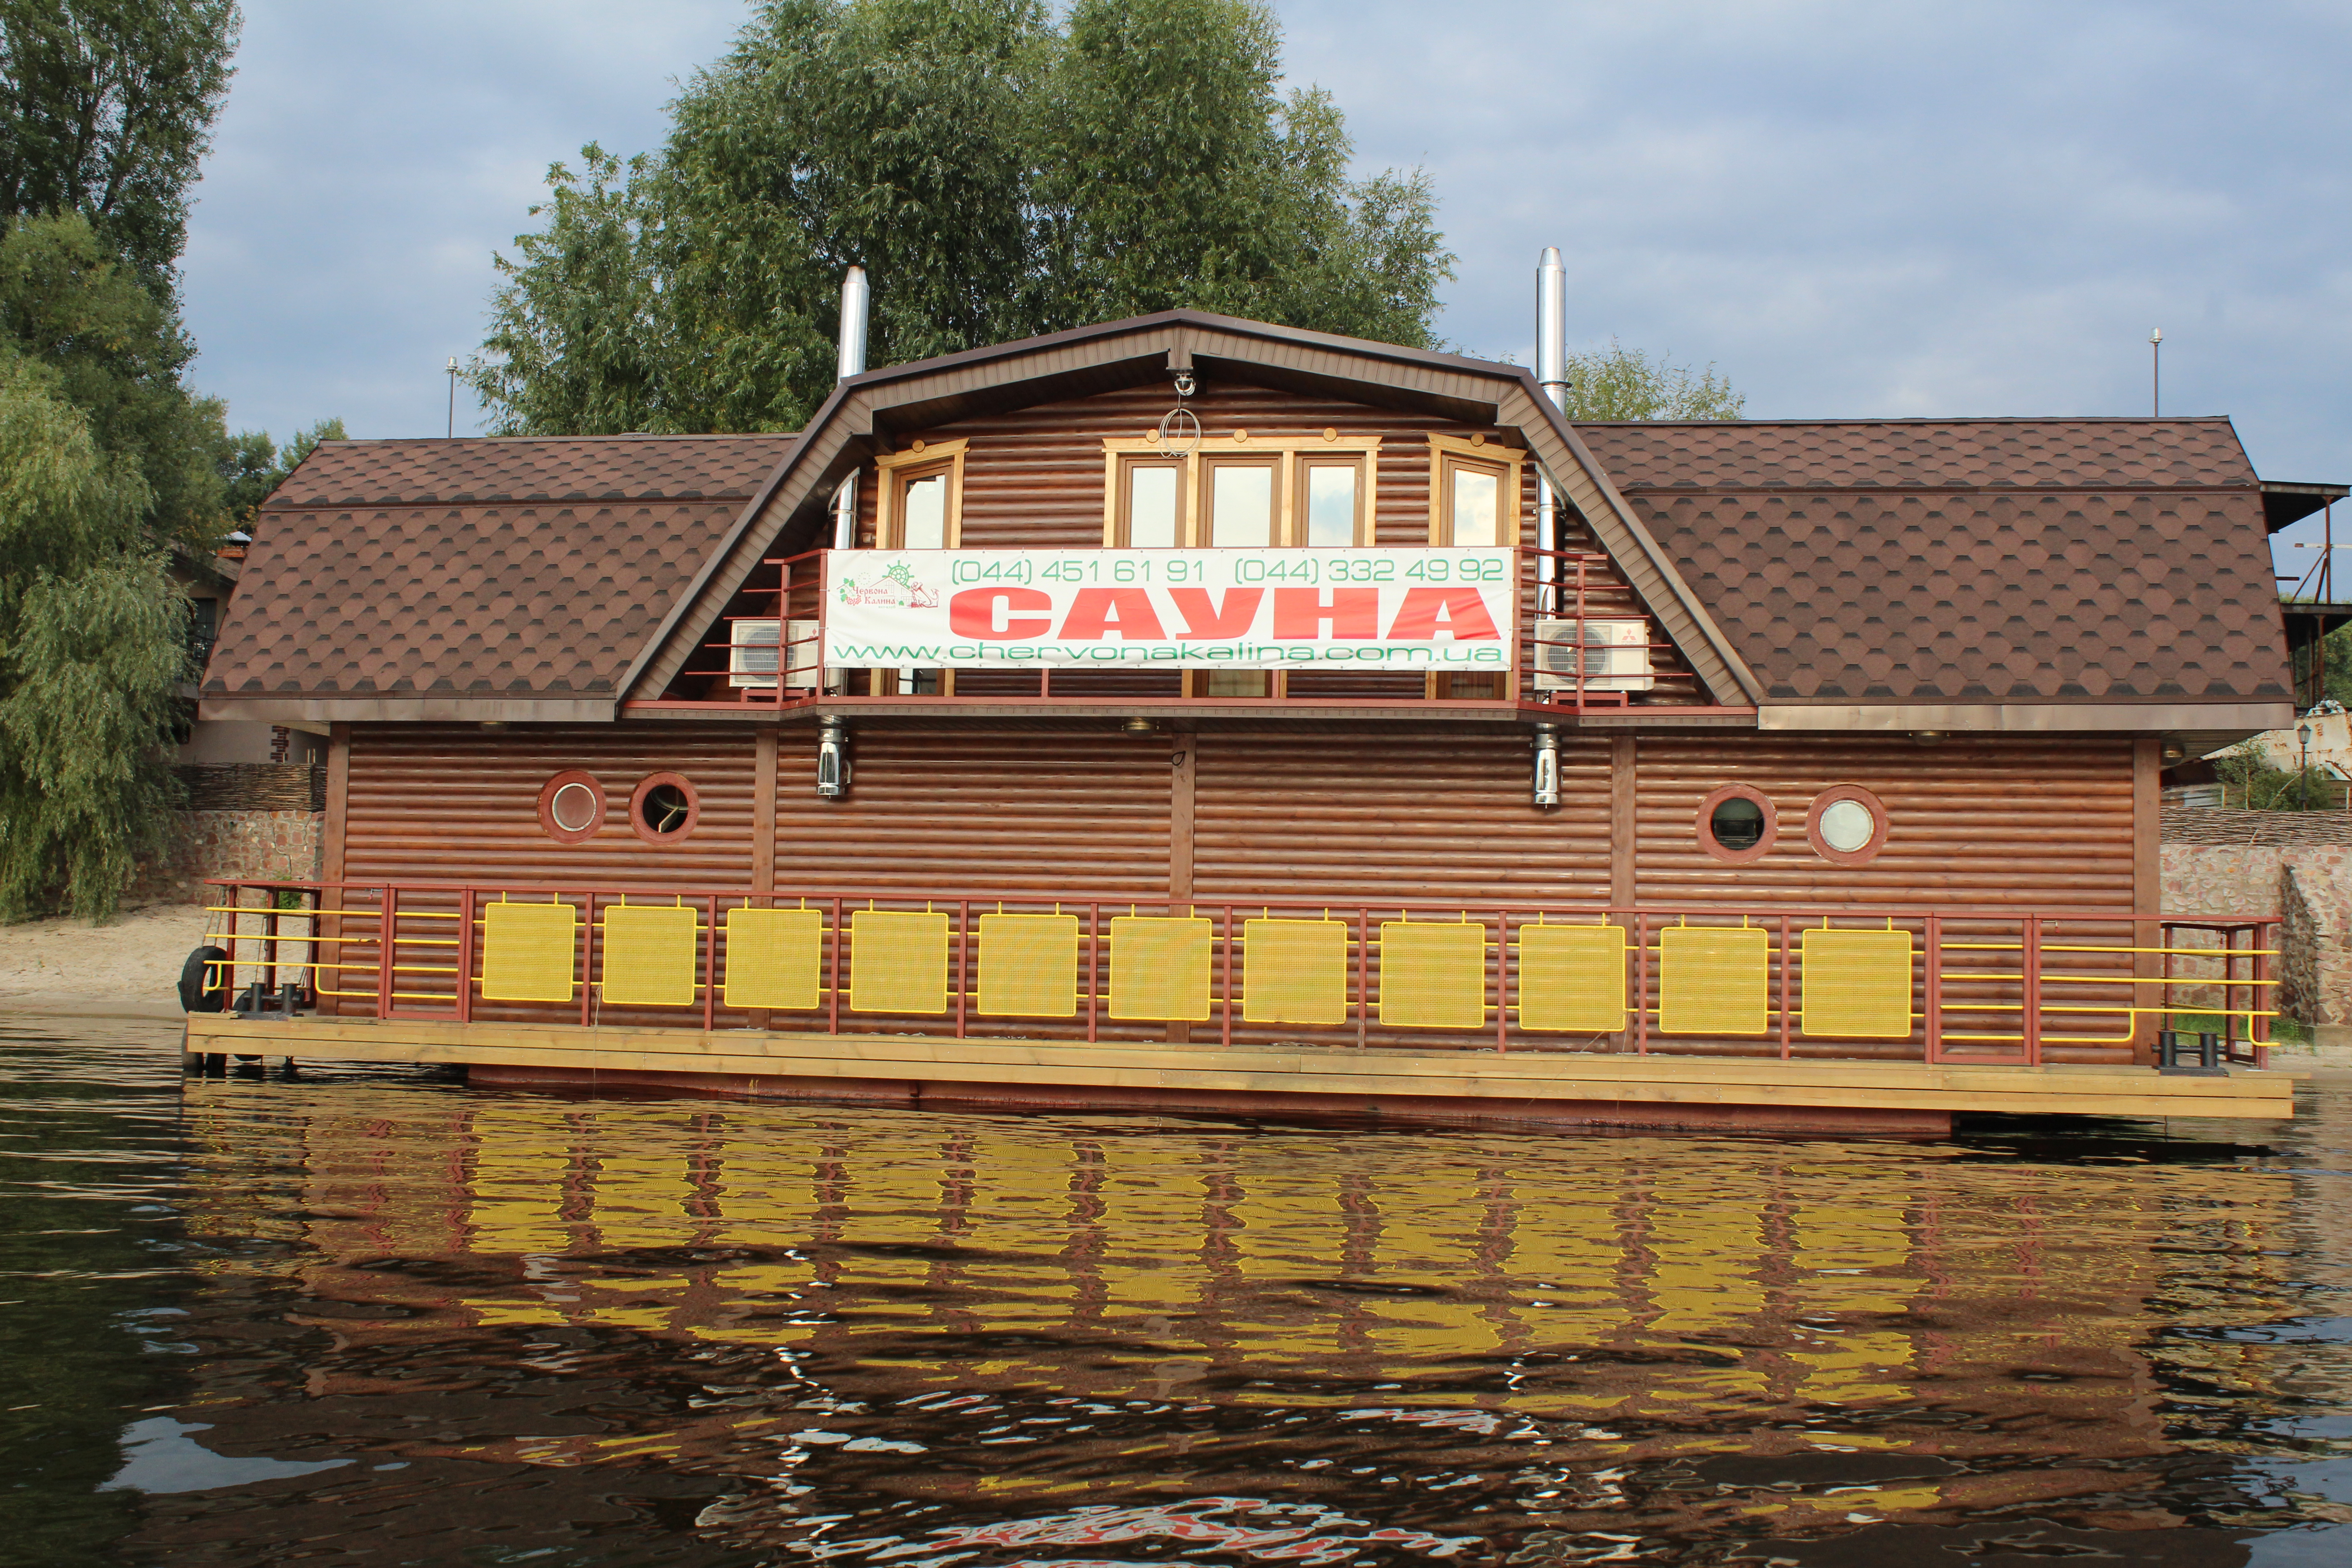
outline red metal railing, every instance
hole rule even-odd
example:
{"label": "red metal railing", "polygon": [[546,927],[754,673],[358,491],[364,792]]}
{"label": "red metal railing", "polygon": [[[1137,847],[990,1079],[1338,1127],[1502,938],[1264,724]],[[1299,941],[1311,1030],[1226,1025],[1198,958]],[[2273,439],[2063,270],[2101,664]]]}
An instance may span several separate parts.
{"label": "red metal railing", "polygon": [[[729,637],[702,647],[730,660],[742,645],[775,652],[774,683],[737,687],[733,700],[669,699],[630,702],[633,710],[741,710],[747,704],[779,710],[921,703],[982,708],[1011,701],[1066,706],[1266,705],[1292,708],[1391,708],[1425,712],[1433,707],[1523,710],[1535,716],[1637,708],[1653,718],[1697,711],[1725,717],[1754,710],[1706,704],[1674,647],[1627,589],[1618,583],[1604,553],[1520,546],[1512,671],[1488,676],[1453,675],[1433,692],[1340,696],[1293,695],[1277,671],[1265,671],[1265,695],[1195,692],[1180,676],[1163,676],[1171,689],[1117,694],[1055,692],[1053,670],[986,669],[993,689],[985,693],[898,689],[898,671],[824,668],[822,659],[827,614],[823,587],[826,550],[761,561],[753,584],[741,591],[753,608],[720,617]],[[1647,629],[1647,641],[1613,645],[1612,658],[1643,651],[1655,687],[1637,692],[1622,686],[1627,676],[1593,673],[1589,668],[1604,647],[1589,640],[1595,625],[1638,622]],[[737,645],[733,628],[745,623],[777,626],[775,644]],[[1538,635],[1547,621],[1574,628],[1569,638]],[[1544,684],[1548,649],[1559,670],[1557,686]],[[1487,683],[1485,696],[1454,689],[1464,680]],[[701,671],[711,682],[730,682],[731,672]]]}
{"label": "red metal railing", "polygon": [[[854,986],[854,953],[845,936],[858,910],[924,910],[948,917],[947,1008],[912,1017],[943,1032],[1045,1037],[1160,1037],[1169,1020],[1111,1017],[1107,922],[1125,913],[1182,913],[1212,923],[1210,1017],[1220,1043],[1275,1039],[1335,1045],[1491,1044],[1492,1048],[1665,1050],[1739,1041],[1782,1057],[1866,1057],[2035,1066],[2053,1059],[2110,1059],[2144,1038],[2144,1021],[2185,1010],[2222,1016],[2232,1058],[2242,1045],[2259,1065],[2269,1039],[2273,919],[2196,921],[2085,909],[2028,910],[1705,906],[1622,909],[1587,904],[1442,905],[1023,893],[691,889],[612,886],[221,880],[216,913],[229,991],[299,981],[314,1005],[358,1016],[472,1021],[481,1015],[555,1018],[558,1005],[487,997],[483,984],[484,904],[506,900],[562,903],[577,912],[563,1020],[591,1026],[606,1020],[600,910],[617,903],[684,905],[696,910],[693,1006],[626,1008],[631,1023],[908,1033],[909,1015],[844,1013]],[[1801,935],[1819,928],[1907,932],[1911,972],[1906,1032],[1863,1037],[1808,1033]],[[1532,926],[1617,926],[1626,934],[1622,1030],[1535,1030],[1525,1026],[1519,937]],[[1077,920],[1076,1011],[1053,1017],[976,1014],[980,917],[1050,910]],[[1394,921],[1480,927],[1479,1027],[1410,1026],[1384,1019],[1381,923]],[[1316,1023],[1252,1022],[1244,922],[1275,915],[1344,925],[1342,1016]],[[727,912],[739,908],[813,910],[821,916],[822,966],[815,1006],[793,1011],[727,1005]],[[1756,1027],[1721,1031],[1699,1042],[1664,1030],[1667,986],[1700,984],[1668,969],[1664,932],[1691,927],[1760,931],[1762,967],[1720,983],[1755,1008]],[[2154,948],[2137,939],[2152,927],[2161,933]]]}

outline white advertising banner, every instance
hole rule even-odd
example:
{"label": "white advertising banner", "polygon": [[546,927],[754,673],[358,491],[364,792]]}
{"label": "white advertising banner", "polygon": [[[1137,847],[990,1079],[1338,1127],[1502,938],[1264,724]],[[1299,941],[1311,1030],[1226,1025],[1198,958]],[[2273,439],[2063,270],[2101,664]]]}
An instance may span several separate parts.
{"label": "white advertising banner", "polygon": [[1517,600],[1514,551],[1505,548],[1419,549],[979,550],[831,551],[825,560],[824,662],[828,668],[1292,668],[1483,671],[1511,668]]}

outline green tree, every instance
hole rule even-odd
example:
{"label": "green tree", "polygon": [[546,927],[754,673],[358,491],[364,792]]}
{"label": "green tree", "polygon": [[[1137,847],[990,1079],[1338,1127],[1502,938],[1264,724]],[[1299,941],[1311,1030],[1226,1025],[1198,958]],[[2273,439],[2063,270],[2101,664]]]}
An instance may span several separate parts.
{"label": "green tree", "polygon": [[1716,374],[1712,363],[1701,374],[1671,363],[1667,355],[1654,359],[1639,351],[1627,349],[1612,339],[1607,350],[1568,355],[1567,372],[1570,387],[1565,407],[1570,419],[1580,421],[1675,420],[1728,420],[1740,418],[1746,400]]}
{"label": "green tree", "polygon": [[158,300],[171,300],[188,216],[188,192],[208,143],[210,126],[226,92],[242,18],[234,0],[0,0],[0,214],[82,213]]}
{"label": "green tree", "polygon": [[1035,0],[770,0],[719,62],[698,73],[672,108],[673,128],[660,153],[624,160],[591,144],[578,167],[551,168],[541,230],[520,237],[493,301],[491,329],[468,374],[502,434],[799,428],[833,386],[840,273],[858,263],[874,278],[871,363],[890,363],[1182,304],[1407,343],[1428,343],[1438,281],[1451,273],[1426,181],[1417,174],[1350,183],[1342,117],[1325,94],[1278,95],[1279,33],[1267,11],[1241,0],[1080,0],[1058,25]]}
{"label": "green tree", "polygon": [[85,216],[71,215],[16,218],[0,237],[0,341],[53,373],[59,395],[84,414],[100,448],[133,459],[148,489],[148,523],[156,532],[200,549],[213,546],[223,531],[224,503],[218,462],[226,437],[219,402],[193,395],[182,376],[195,350],[174,316],[108,247]]}
{"label": "green tree", "polygon": [[164,555],[142,523],[151,497],[133,457],[103,449],[88,417],[60,393],[57,373],[0,347],[0,920],[21,920],[60,899],[86,918],[109,918],[139,860],[159,849],[175,788],[161,742],[178,717],[177,682],[185,678],[185,596],[165,571]]}
{"label": "green tree", "polygon": [[215,465],[224,486],[226,515],[239,527],[249,526],[261,504],[322,441],[348,439],[341,418],[331,417],[298,433],[282,450],[265,431],[246,431],[226,438],[216,453]]}

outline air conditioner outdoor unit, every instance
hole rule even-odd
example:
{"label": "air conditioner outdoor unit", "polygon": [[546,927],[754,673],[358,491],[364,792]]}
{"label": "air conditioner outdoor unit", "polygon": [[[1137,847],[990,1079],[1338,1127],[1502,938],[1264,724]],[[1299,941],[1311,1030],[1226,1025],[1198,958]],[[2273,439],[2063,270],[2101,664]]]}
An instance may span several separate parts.
{"label": "air conditioner outdoor unit", "polygon": [[730,624],[729,679],[731,687],[770,689],[776,686],[779,659],[779,629],[783,626],[788,646],[784,671],[787,687],[803,688],[814,685],[818,661],[818,624],[814,618],[783,623],[775,619],[737,619]]}
{"label": "air conditioner outdoor unit", "polygon": [[1655,681],[1650,654],[1650,624],[1644,619],[1587,617],[1581,623],[1583,637],[1580,647],[1578,640],[1579,621],[1571,619],[1538,619],[1536,624],[1535,688],[1539,690],[1576,689],[1580,665],[1583,689],[1589,692],[1626,692],[1653,690]]}

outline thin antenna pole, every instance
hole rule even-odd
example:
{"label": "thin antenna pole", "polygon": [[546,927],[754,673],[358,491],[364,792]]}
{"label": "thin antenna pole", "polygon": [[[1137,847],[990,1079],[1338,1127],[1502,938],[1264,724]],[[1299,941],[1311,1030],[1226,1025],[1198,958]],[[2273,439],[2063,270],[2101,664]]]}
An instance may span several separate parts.
{"label": "thin antenna pole", "polygon": [[2162,336],[2160,329],[2152,329],[2149,338],[2152,354],[2151,410],[2152,417],[2160,416],[2160,354]]}
{"label": "thin antenna pole", "polygon": [[448,378],[448,416],[446,435],[448,438],[454,438],[454,411],[456,377],[459,367],[454,355],[448,358],[446,368]]}

